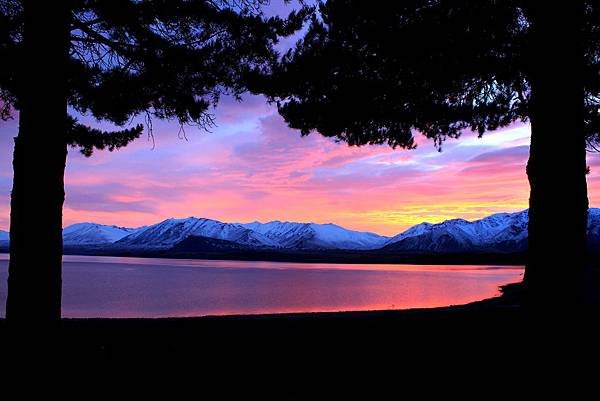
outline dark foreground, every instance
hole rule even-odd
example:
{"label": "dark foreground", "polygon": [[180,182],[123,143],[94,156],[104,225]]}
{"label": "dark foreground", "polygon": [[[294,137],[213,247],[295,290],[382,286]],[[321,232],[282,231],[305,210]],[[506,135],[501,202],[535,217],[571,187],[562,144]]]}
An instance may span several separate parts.
{"label": "dark foreground", "polygon": [[58,327],[17,330],[8,326],[6,321],[0,321],[1,355],[18,358],[54,356],[67,366],[107,364],[115,367],[134,366],[155,366],[165,369],[189,365],[231,372],[241,369],[253,370],[258,364],[267,363],[274,369],[311,364],[311,369],[346,368],[351,366],[378,369],[391,364],[398,369],[457,369],[467,361],[485,366],[509,363],[513,370],[526,369],[529,363],[558,363],[556,358],[597,358],[600,347],[599,309],[595,306],[571,310],[530,313],[520,306],[514,290],[509,287],[504,296],[463,306],[397,311],[348,312],[163,319],[64,319]]}
{"label": "dark foreground", "polygon": [[[110,395],[121,394],[123,385],[137,394],[166,390],[170,400],[179,392],[209,399],[236,398],[262,399],[264,394],[276,394],[277,399],[318,399],[329,393],[335,400],[346,394],[351,399],[376,399],[389,395],[441,396],[445,399],[472,394],[479,399],[494,398],[504,393],[508,398],[528,390],[530,395],[553,393],[561,388],[573,400],[575,393],[588,394],[590,386],[595,393],[600,361],[600,300],[591,297],[587,306],[576,308],[549,308],[537,313],[522,306],[521,291],[518,285],[505,286],[503,296],[462,306],[394,311],[322,313],[161,319],[64,319],[55,327],[12,327],[0,319],[0,356],[6,371],[3,384],[26,378],[28,389],[39,389],[38,377],[50,378],[60,394],[76,385],[88,386],[78,396],[108,391]],[[600,269],[592,269],[587,281],[591,288],[600,288]]]}

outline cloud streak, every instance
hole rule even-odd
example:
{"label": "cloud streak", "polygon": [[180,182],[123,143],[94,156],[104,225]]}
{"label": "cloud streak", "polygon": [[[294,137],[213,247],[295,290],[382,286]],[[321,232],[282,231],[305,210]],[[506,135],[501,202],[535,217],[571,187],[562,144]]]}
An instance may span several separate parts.
{"label": "cloud streak", "polygon": [[[301,137],[298,132],[288,128],[277,112],[260,97],[248,96],[242,104],[226,97],[216,111],[218,126],[210,133],[190,129],[186,131],[187,140],[178,137],[178,124],[166,122],[155,123],[156,147],[142,139],[117,152],[99,152],[91,158],[85,158],[75,151],[70,151],[66,176],[67,194],[64,217],[65,224],[86,221],[132,226],[150,224],[169,217],[201,216],[225,221],[280,220],[332,222],[351,228],[392,235],[422,221],[438,222],[450,218],[476,219],[491,213],[526,209],[529,190],[525,174],[529,139],[529,126],[521,124],[480,137],[467,133],[459,140],[445,142],[443,152],[439,153],[431,143],[419,137],[417,150],[393,150],[385,146],[350,147],[316,135]],[[12,138],[16,133],[16,123],[0,125],[0,228],[6,229],[8,225],[12,146]],[[600,206],[600,158],[593,153],[588,157],[592,172],[588,177],[591,205]]]}

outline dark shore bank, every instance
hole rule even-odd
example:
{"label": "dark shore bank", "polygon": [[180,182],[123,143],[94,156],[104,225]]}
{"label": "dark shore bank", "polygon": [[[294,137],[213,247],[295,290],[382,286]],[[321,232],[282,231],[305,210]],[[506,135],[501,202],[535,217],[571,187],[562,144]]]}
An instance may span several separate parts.
{"label": "dark shore bank", "polygon": [[[131,369],[186,372],[211,371],[212,377],[262,375],[259,366],[268,366],[267,372],[285,376],[289,369],[306,372],[305,366],[322,375],[344,372],[408,372],[412,375],[463,376],[467,373],[501,382],[541,369],[570,370],[588,365],[581,362],[596,364],[600,353],[600,267],[588,269],[587,285],[589,297],[585,307],[571,308],[557,307],[534,311],[523,306],[521,285],[513,284],[504,287],[502,296],[462,305],[425,309],[322,313],[305,313],[146,319],[65,319],[53,326],[12,326],[5,320],[0,320],[0,354],[5,360],[31,363],[59,361],[70,370],[80,370],[85,367],[117,369],[133,374]],[[491,377],[492,372],[501,376]]]}
{"label": "dark shore bank", "polygon": [[[86,247],[67,247],[63,250],[65,255],[99,256],[184,259],[228,260],[282,262],[315,263],[370,264],[425,264],[438,265],[453,264],[476,265],[523,265],[526,257],[524,253],[441,253],[437,254],[425,253],[407,253],[375,250],[371,251],[339,250],[241,250],[234,251],[226,250],[188,251],[162,250],[129,250],[90,246]],[[8,253],[9,248],[0,246],[0,253]]]}
{"label": "dark shore bank", "polygon": [[575,310],[547,310],[542,313],[533,313],[522,307],[519,286],[508,285],[503,296],[463,305],[438,308],[385,311],[222,316],[215,317],[143,319],[63,319],[58,326],[18,330],[0,319],[0,353],[17,357],[29,354],[57,353],[63,361],[93,363],[158,363],[180,361],[210,363],[223,367],[236,361],[249,369],[258,360],[278,361],[285,364],[324,358],[336,364],[346,361],[372,360],[405,361],[426,365],[431,358],[442,359],[444,364],[456,363],[461,358],[472,358],[490,363],[518,355],[578,355],[580,349],[591,355],[598,351],[600,330],[597,323],[600,310],[597,303]]}

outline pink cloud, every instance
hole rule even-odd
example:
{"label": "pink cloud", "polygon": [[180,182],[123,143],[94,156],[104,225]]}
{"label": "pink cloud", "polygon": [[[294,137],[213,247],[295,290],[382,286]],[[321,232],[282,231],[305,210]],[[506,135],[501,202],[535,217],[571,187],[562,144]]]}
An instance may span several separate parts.
{"label": "pink cloud", "polygon": [[[301,138],[298,132],[289,130],[273,108],[258,96],[245,96],[242,104],[229,97],[223,98],[215,112],[218,125],[209,133],[191,128],[186,129],[187,141],[181,137],[177,123],[154,121],[155,148],[144,137],[118,153],[99,152],[89,159],[71,151],[66,177],[67,189],[65,224],[87,221],[134,226],[152,223],[167,217],[195,215],[230,221],[270,220],[274,219],[303,221],[334,222],[353,228],[393,234],[423,220],[436,221],[454,217],[477,218],[494,212],[517,210],[527,206],[528,187],[524,171],[528,139],[513,128],[527,128],[520,125],[485,135],[480,141],[467,131],[459,141],[445,141],[442,154],[437,152],[430,140],[416,133],[415,138],[418,147],[415,151],[392,150],[384,146],[351,148],[316,135]],[[0,127],[0,229],[8,226],[12,138],[16,130],[16,123]],[[600,158],[590,155],[591,174],[588,179],[592,204],[600,206],[600,167]],[[268,11],[276,14],[286,14],[291,7],[278,0]],[[84,122],[94,123],[90,118],[82,118]],[[289,38],[287,47],[297,39]]]}
{"label": "pink cloud", "polygon": [[[132,226],[150,224],[169,217],[200,216],[226,221],[279,220],[333,222],[350,228],[392,235],[422,221],[435,222],[458,217],[473,219],[497,212],[519,210],[527,207],[529,189],[525,174],[528,149],[528,127],[519,125],[479,138],[467,132],[460,140],[447,140],[441,153],[425,137],[417,136],[419,145],[415,151],[393,150],[385,146],[350,147],[315,134],[305,137],[287,127],[273,107],[265,104],[261,98],[251,97],[243,104],[225,98],[217,111],[218,125],[212,132],[188,132],[188,141],[178,139],[178,125],[166,123],[155,123],[156,148],[143,139],[118,152],[99,152],[88,160],[74,151],[70,153],[66,176],[67,196],[65,207],[65,224],[86,221]],[[7,228],[9,211],[11,140],[6,139],[14,127],[1,127],[4,138],[0,139],[3,155],[0,165],[0,228]],[[600,207],[600,157],[591,153],[588,159],[593,171],[588,177],[591,205]]]}

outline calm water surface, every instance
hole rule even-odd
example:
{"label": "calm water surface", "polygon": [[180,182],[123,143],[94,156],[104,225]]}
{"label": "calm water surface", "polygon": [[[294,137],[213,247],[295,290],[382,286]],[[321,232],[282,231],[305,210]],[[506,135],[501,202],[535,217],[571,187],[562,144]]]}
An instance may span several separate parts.
{"label": "calm water surface", "polygon": [[[518,266],[417,265],[343,264],[156,259],[116,257],[70,256],[63,257],[63,316],[68,317],[144,317],[189,316],[264,313],[397,309],[442,306],[465,303],[497,295],[499,286],[522,279],[523,268]],[[7,286],[8,255],[0,253],[0,315],[4,315]]]}

